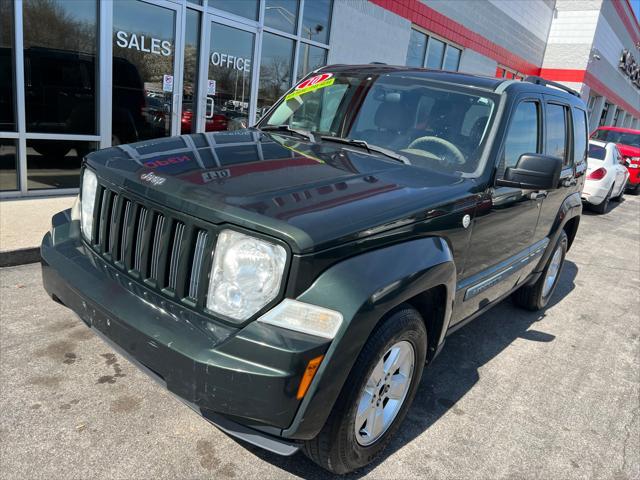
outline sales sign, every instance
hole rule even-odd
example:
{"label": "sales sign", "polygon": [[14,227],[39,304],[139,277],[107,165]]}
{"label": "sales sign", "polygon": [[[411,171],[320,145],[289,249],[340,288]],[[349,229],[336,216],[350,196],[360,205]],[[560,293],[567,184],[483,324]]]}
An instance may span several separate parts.
{"label": "sales sign", "polygon": [[172,53],[172,45],[170,41],[146,37],[142,34],[131,33],[120,30],[116,32],[116,44],[118,47],[132,49],[147,53],[149,53],[164,56],[170,56]]}

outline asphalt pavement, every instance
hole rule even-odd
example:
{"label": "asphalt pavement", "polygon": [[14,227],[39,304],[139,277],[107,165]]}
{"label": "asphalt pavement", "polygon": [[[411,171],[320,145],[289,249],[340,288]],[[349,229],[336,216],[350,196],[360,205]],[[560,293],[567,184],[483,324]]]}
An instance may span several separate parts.
{"label": "asphalt pavement", "polygon": [[[640,479],[640,197],[629,196],[605,215],[585,214],[550,306],[542,313],[523,312],[506,301],[449,337],[441,355],[426,369],[418,395],[397,437],[379,461],[348,478],[569,479]],[[158,479],[162,478],[217,479],[325,478],[329,475],[299,454],[285,459],[233,440],[206,422],[104,344],[68,310],[49,299],[42,288],[38,264],[0,269],[0,478],[44,479],[77,478]]]}

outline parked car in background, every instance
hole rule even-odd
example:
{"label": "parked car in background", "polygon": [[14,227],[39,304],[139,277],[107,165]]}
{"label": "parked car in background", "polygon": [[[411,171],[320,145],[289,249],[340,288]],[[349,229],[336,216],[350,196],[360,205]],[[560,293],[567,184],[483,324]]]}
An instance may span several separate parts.
{"label": "parked car in background", "polygon": [[[223,131],[228,129],[229,120],[225,114],[213,111],[205,119],[205,131],[209,132],[214,131]],[[181,121],[181,134],[190,134],[193,130],[193,123],[195,120],[193,113],[193,102],[183,103]]]}
{"label": "parked car in background", "polygon": [[606,213],[608,209],[610,200],[618,201],[622,199],[629,175],[624,159],[615,143],[590,140],[588,150],[588,162],[587,178],[582,193],[582,199],[588,203],[595,212]]}
{"label": "parked car in background", "polygon": [[640,191],[640,130],[616,127],[600,127],[590,135],[592,139],[600,140],[606,142],[615,142],[622,156],[625,160],[625,164],[629,172],[629,177],[627,187],[631,193],[636,194]]}

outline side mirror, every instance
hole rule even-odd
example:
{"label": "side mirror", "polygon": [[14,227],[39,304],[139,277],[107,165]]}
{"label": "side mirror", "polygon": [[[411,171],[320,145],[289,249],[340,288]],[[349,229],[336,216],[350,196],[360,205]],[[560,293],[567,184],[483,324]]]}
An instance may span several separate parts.
{"label": "side mirror", "polygon": [[504,186],[524,189],[539,190],[550,190],[558,188],[559,180],[562,167],[562,159],[557,157],[531,153],[527,153],[520,156],[516,166],[507,168],[503,178],[497,179],[496,184],[500,186]]}

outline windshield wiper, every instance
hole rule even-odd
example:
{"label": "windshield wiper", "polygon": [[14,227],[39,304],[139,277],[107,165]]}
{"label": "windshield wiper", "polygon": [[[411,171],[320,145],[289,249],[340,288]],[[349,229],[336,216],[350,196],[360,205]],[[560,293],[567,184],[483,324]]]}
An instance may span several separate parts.
{"label": "windshield wiper", "polygon": [[263,127],[260,127],[260,130],[265,131],[278,131],[283,132],[292,133],[312,142],[315,142],[315,137],[310,131],[302,129],[293,128],[285,123],[281,125],[267,125]]}
{"label": "windshield wiper", "polygon": [[370,144],[363,140],[329,136],[321,136],[321,139],[325,141],[331,141],[365,149],[370,152],[376,152],[407,165],[411,164],[407,158],[389,149],[375,145]]}

